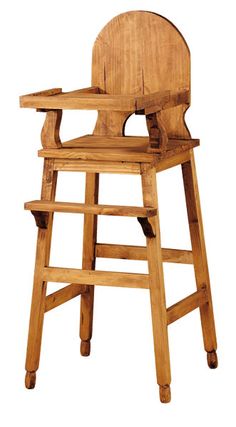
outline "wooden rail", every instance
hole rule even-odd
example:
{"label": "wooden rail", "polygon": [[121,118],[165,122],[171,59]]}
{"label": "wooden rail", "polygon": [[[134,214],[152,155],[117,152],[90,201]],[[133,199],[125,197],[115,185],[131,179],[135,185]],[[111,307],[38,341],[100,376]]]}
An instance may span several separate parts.
{"label": "wooden rail", "polygon": [[47,312],[68,301],[80,295],[86,291],[86,286],[81,285],[81,286],[73,284],[71,284],[57,291],[50,294],[46,297],[45,308],[45,312]]}
{"label": "wooden rail", "polygon": [[63,202],[54,202],[43,200],[36,200],[25,203],[25,209],[27,210],[43,212],[50,212],[73,213],[78,213],[100,215],[107,215],[135,217],[141,217],[143,218],[155,216],[157,212],[155,208],[127,206],[105,205],[95,205],[79,203]]}
{"label": "wooden rail", "polygon": [[197,291],[189,296],[178,302],[167,309],[167,319],[168,325],[174,322],[187,314],[197,308],[200,307],[208,302],[208,297],[207,293],[206,288],[202,288],[202,289]]}
{"label": "wooden rail", "polygon": [[116,272],[99,271],[76,269],[65,268],[51,267],[45,267],[43,270],[43,280],[47,282],[52,282],[69,283],[87,285],[115,286],[120,287],[138,288],[149,289],[149,276],[145,274],[124,273]]}
{"label": "wooden rail", "polygon": [[[112,244],[103,244],[97,243],[95,249],[96,257],[107,258],[111,258],[133,260],[147,260],[147,251],[145,246],[118,245]],[[162,258],[163,262],[167,262],[187,264],[193,264],[192,251],[188,250],[162,248]]]}

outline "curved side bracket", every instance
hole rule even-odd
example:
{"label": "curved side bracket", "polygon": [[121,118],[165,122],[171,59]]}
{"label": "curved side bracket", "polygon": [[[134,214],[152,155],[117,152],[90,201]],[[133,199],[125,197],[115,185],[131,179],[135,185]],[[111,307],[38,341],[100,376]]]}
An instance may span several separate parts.
{"label": "curved side bracket", "polygon": [[154,232],[151,224],[148,220],[148,218],[144,217],[137,217],[137,219],[141,226],[144,234],[147,238],[151,238],[155,237],[155,233]]}
{"label": "curved side bracket", "polygon": [[47,229],[48,225],[49,217],[49,212],[34,211],[32,210],[31,212],[35,219],[36,224],[38,228],[43,229]]}
{"label": "curved side bracket", "polygon": [[59,134],[61,121],[62,117],[62,110],[37,110],[40,111],[44,111],[46,112],[46,116],[44,124],[41,133],[41,141],[43,148],[61,148],[62,146]]}

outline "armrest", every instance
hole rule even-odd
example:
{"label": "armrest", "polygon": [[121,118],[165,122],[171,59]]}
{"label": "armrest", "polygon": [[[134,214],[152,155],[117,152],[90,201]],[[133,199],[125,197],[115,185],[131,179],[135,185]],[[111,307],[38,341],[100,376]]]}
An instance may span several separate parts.
{"label": "armrest", "polygon": [[122,95],[110,95],[102,93],[98,87],[92,87],[63,93],[61,89],[52,89],[40,92],[38,92],[26,95],[20,97],[20,107],[27,108],[32,108],[50,110],[76,109],[95,110],[129,111],[135,111],[135,104],[136,98],[131,95],[126,96]]}
{"label": "armrest", "polygon": [[49,110],[77,109],[98,110],[123,111],[128,112],[135,112],[139,114],[151,114],[167,108],[171,108],[177,105],[189,103],[189,90],[184,89],[179,91],[164,91],[146,95],[111,95],[102,93],[98,87],[92,87],[63,93],[61,89],[53,89],[22,96],[20,98],[20,106],[24,108],[33,108]]}
{"label": "armrest", "polygon": [[182,104],[190,105],[190,89],[181,89],[179,90],[170,90],[158,92],[140,97],[137,107],[136,114],[143,114],[148,115],[159,112],[163,110],[175,107],[179,105],[184,105]]}
{"label": "armrest", "polygon": [[[80,94],[83,95],[97,94],[101,92],[98,87],[92,86],[93,87],[84,88],[68,92],[63,93],[61,88],[55,88],[38,92],[27,94],[19,97],[20,103],[20,107],[23,108],[56,109],[54,110],[61,109],[65,109],[60,106],[60,100],[68,97],[72,99],[79,96]],[[70,109],[69,105],[64,108]]]}

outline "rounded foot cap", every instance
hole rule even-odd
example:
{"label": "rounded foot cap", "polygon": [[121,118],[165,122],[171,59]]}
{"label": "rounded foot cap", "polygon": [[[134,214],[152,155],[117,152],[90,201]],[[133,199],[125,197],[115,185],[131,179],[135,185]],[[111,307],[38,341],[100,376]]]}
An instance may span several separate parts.
{"label": "rounded foot cap", "polygon": [[217,354],[215,350],[214,350],[210,352],[207,352],[207,362],[210,369],[216,369],[218,366],[218,361]]}
{"label": "rounded foot cap", "polygon": [[88,341],[81,341],[80,351],[82,356],[89,356],[90,354],[90,340]]}
{"label": "rounded foot cap", "polygon": [[160,397],[160,401],[163,403],[169,403],[171,400],[171,390],[169,385],[163,385],[165,386],[160,385],[159,388]]}
{"label": "rounded foot cap", "polygon": [[36,381],[36,372],[28,372],[27,370],[25,378],[25,387],[28,389],[33,389],[35,387]]}

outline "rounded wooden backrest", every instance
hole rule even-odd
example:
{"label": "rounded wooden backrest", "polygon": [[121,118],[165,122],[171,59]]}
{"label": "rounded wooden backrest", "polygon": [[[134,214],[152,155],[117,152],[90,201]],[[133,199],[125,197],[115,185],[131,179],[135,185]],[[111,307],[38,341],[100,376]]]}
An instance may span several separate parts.
{"label": "rounded wooden backrest", "polygon": [[[97,86],[107,94],[147,94],[159,91],[186,88],[190,89],[190,53],[187,45],[182,35],[171,22],[161,16],[151,12],[139,11],[132,11],[120,15],[111,20],[103,29],[98,36],[93,47],[92,74],[92,85]],[[130,113],[104,112],[100,111],[94,132],[96,134],[123,135],[125,123]],[[187,105],[176,107],[161,113],[169,137],[189,137],[189,132],[184,121],[184,115]]]}

